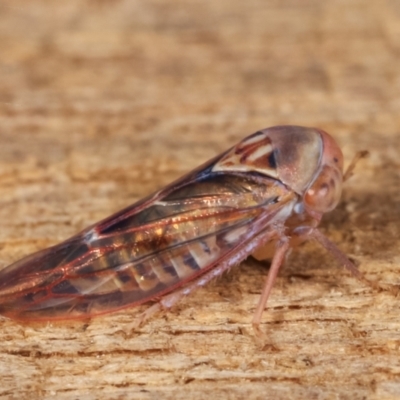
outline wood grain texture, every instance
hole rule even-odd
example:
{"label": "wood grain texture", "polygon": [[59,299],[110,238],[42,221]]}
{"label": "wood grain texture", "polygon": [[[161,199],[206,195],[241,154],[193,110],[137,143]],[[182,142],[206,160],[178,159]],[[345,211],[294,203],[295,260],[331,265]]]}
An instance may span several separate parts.
{"label": "wood grain texture", "polygon": [[[56,2],[41,0],[14,0],[0,3],[0,268],[36,250],[52,245],[177,178],[257,129],[278,124],[295,124],[320,127],[333,134],[342,146],[348,163],[356,150],[369,149],[372,157],[360,163],[355,176],[347,183],[340,207],[325,217],[322,230],[358,263],[367,277],[395,287],[400,285],[400,3],[377,0],[231,1],[104,0]],[[130,335],[128,326],[139,310],[129,310],[83,323],[42,325],[22,325],[0,317],[0,399],[44,398],[49,399],[201,399],[206,398],[233,399],[400,399],[400,342],[399,299],[387,291],[377,292],[352,279],[320,248],[310,244],[294,251],[278,279],[263,321],[266,337],[262,344],[254,338],[250,323],[268,266],[251,259]]]}

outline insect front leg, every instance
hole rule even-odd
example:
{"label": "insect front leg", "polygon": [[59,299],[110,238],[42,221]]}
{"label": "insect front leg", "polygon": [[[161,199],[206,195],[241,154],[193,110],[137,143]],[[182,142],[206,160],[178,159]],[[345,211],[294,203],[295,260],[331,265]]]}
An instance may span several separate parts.
{"label": "insect front leg", "polygon": [[284,236],[279,239],[277,243],[277,247],[271,263],[271,266],[267,277],[258,303],[256,309],[252,322],[253,327],[256,334],[260,336],[260,332],[259,327],[263,311],[264,311],[269,296],[277,276],[279,269],[283,263],[286,255],[291,246],[288,238]]}

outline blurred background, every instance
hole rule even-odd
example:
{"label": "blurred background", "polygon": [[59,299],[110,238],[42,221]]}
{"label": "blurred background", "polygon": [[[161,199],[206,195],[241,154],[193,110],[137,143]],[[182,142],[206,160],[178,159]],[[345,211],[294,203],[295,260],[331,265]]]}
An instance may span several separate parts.
{"label": "blurred background", "polygon": [[[319,127],[331,133],[339,141],[348,163],[357,150],[370,149],[371,159],[362,162],[346,188],[343,204],[324,223],[330,237],[357,257],[367,271],[393,283],[399,282],[397,266],[400,228],[400,160],[400,3],[395,0],[270,0],[200,0],[76,0],[60,1],[38,0],[2,0],[0,4],[0,229],[1,267],[32,251],[51,245],[159,188],[227,148],[254,131],[277,124],[293,124]],[[352,382],[352,372],[361,370],[374,377],[376,360],[368,360],[364,366],[337,372],[352,398],[376,393],[392,395],[400,386],[368,386],[367,381]],[[322,384],[305,380],[298,388],[300,394],[337,393],[337,382],[330,377],[322,385],[321,392],[301,391],[305,384],[310,390]],[[20,365],[14,359],[14,368],[33,368],[31,377],[43,375],[43,365],[35,359]],[[8,322],[1,330],[17,338],[14,325]],[[12,374],[3,393],[18,387]],[[45,337],[36,345],[45,353],[49,338]],[[33,345],[29,341],[13,345],[31,351]],[[254,360],[258,350],[246,348],[247,356]],[[252,398],[250,386],[246,395],[237,391],[238,398]],[[235,355],[244,353],[243,344],[236,344]],[[75,394],[82,396],[80,383],[74,383]],[[195,358],[190,346],[180,351]],[[12,362],[0,355],[0,367]],[[305,354],[313,348],[304,337]],[[321,351],[339,355],[338,347]],[[251,312],[246,310],[243,322],[250,322]],[[388,338],[382,337],[379,345],[386,346]],[[94,391],[95,383],[84,386]],[[254,282],[260,282],[261,269]],[[17,390],[28,390],[28,383]],[[215,371],[208,376],[220,376]],[[298,362],[293,368],[302,368]]]}
{"label": "blurred background", "polygon": [[122,191],[130,197],[147,192],[140,184],[149,176],[149,190],[159,187],[165,180],[191,169],[255,130],[277,124],[293,124],[318,126],[332,133],[342,145],[347,157],[351,157],[355,149],[382,147],[385,160],[397,160],[397,146],[387,145],[398,139],[400,119],[400,77],[398,65],[400,46],[400,4],[395,1],[258,1],[196,1],[74,0],[63,2],[17,0],[1,2],[0,7],[0,162],[26,173],[50,174],[49,179],[84,180],[86,191],[94,180],[97,188]]}

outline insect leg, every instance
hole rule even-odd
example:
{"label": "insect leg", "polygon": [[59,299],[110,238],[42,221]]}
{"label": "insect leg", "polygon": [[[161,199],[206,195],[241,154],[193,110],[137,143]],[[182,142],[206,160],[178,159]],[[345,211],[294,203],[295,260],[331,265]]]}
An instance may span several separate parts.
{"label": "insect leg", "polygon": [[254,330],[259,334],[259,324],[269,296],[274,283],[278,273],[279,269],[284,261],[286,254],[290,247],[290,243],[288,238],[282,237],[277,244],[277,248],[273,257],[268,275],[254,315],[252,323]]}
{"label": "insect leg", "polygon": [[360,159],[367,157],[369,154],[369,152],[365,150],[364,151],[360,151],[356,153],[352,161],[348,167],[347,168],[343,176],[343,182],[347,181],[353,174],[353,170],[355,169],[356,165]]}

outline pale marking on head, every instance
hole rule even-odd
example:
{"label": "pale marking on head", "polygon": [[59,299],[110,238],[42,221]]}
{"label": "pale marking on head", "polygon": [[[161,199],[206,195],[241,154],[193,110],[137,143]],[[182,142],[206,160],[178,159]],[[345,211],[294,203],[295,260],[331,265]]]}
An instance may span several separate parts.
{"label": "pale marking on head", "polygon": [[255,135],[255,136],[248,139],[246,139],[241,143],[248,145],[246,144],[251,144],[256,143],[265,139],[267,135],[265,134],[257,134],[259,135]]}
{"label": "pale marking on head", "polygon": [[273,154],[273,146],[268,135],[259,133],[254,136],[244,140],[231,149],[213,166],[212,171],[217,172],[258,172],[272,178],[278,178],[278,172],[276,168],[273,168],[269,165],[268,154]]}
{"label": "pale marking on head", "polygon": [[248,158],[249,161],[254,161],[258,159],[267,154],[272,152],[272,148],[271,144],[267,144],[269,145],[262,146],[253,152]]}

